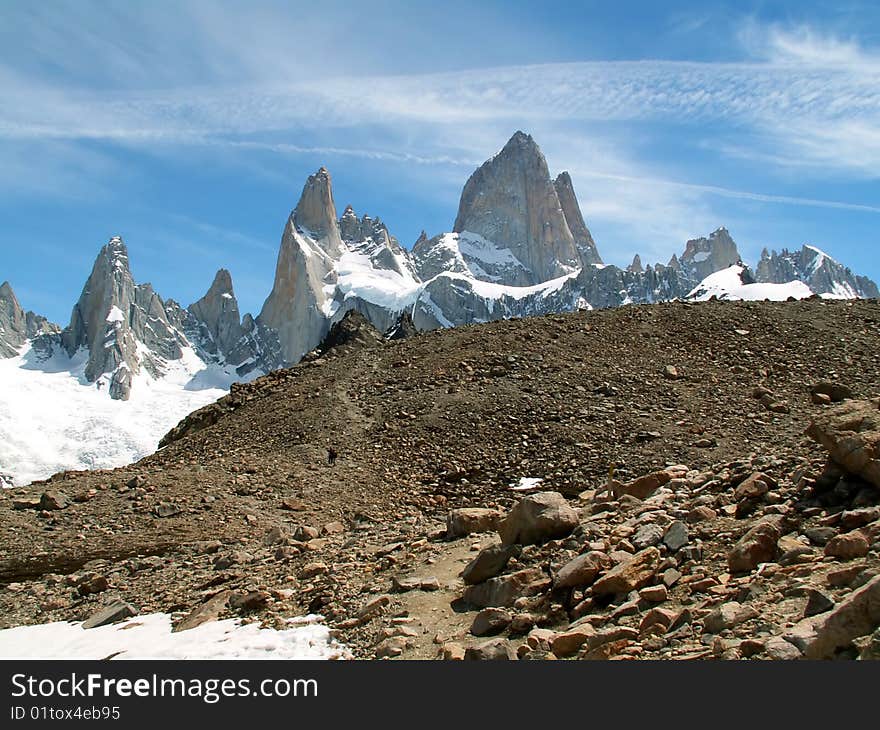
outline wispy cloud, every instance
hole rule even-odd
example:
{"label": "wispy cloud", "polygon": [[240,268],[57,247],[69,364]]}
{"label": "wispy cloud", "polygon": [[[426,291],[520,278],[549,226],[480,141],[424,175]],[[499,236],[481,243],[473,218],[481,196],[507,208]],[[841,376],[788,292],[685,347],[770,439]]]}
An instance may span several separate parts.
{"label": "wispy cloud", "polygon": [[[174,9],[168,21],[142,16],[144,40],[122,48],[115,38],[120,26],[132,21],[128,11],[112,4],[106,15],[93,15],[78,28],[78,51],[67,58],[70,80],[38,71],[51,62],[45,49],[60,47],[74,4],[67,4],[68,15],[40,6],[24,40],[36,60],[31,64],[0,63],[0,161],[12,148],[44,150],[28,161],[20,153],[0,174],[3,187],[39,182],[39,172],[23,173],[26,160],[37,170],[41,159],[94,153],[79,142],[108,142],[161,154],[163,150],[219,148],[235,152],[342,157],[436,170],[462,178],[518,126],[534,132],[554,163],[572,170],[587,215],[599,225],[614,224],[631,234],[636,248],[651,240],[664,249],[671,238],[692,235],[720,223],[712,209],[719,198],[877,214],[880,208],[856,202],[773,193],[773,182],[791,174],[819,179],[835,175],[847,180],[880,179],[880,56],[851,37],[824,35],[807,26],[785,27],[746,21],[736,36],[743,50],[742,62],[599,61],[485,68],[442,73],[338,75],[353,59],[295,52],[306,39],[321,39],[349,28],[343,18],[304,16],[292,38],[289,23],[279,23],[273,13],[198,2]],[[646,160],[643,150],[622,135],[607,133],[615,125],[634,127],[674,126],[697,154],[717,159],[755,160],[762,167],[760,191],[723,186],[684,173],[671,161]],[[709,13],[672,17],[671,28],[682,34],[698,32],[712,20]],[[100,85],[84,83],[96,69],[104,69]]]}

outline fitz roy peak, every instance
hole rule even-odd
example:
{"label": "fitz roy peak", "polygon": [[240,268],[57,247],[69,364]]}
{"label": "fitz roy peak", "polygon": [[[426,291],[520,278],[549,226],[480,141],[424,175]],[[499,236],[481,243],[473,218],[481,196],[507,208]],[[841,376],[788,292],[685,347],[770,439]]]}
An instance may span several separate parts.
{"label": "fitz roy peak", "polygon": [[499,152],[478,168],[465,183],[452,231],[430,237],[423,233],[408,252],[377,216],[358,216],[350,204],[338,216],[330,173],[323,167],[308,178],[283,230],[272,289],[258,316],[240,315],[229,272],[221,268],[205,296],[185,309],[171,299],[163,300],[149,284],[136,284],[130,272],[128,250],[120,237],[114,237],[101,250],[64,331],[31,312],[24,312],[8,282],[0,288],[0,358],[14,358],[26,348],[36,363],[64,352],[69,359],[85,358],[82,378],[115,399],[128,399],[139,373],[158,380],[179,363],[222,371],[228,381],[252,377],[295,362],[317,347],[350,309],[358,311],[379,331],[398,337],[401,333],[514,317],[687,298],[788,298],[792,296],[877,297],[877,286],[810,245],[797,252],[764,252],[754,271],[744,264],[731,234],[725,228],[687,242],[682,255],[673,255],[667,264],[644,264],[638,254],[627,268],[604,264],[580,209],[570,175],[565,171],[552,178],[545,157],[531,136],[517,131]]}

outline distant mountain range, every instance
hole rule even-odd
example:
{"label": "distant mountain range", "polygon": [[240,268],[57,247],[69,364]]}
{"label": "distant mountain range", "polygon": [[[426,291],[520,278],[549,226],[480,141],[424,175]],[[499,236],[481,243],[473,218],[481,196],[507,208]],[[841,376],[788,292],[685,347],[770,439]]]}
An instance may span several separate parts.
{"label": "distant mountain range", "polygon": [[[764,252],[754,269],[745,264],[726,228],[687,242],[682,256],[673,255],[668,264],[643,265],[638,255],[628,268],[605,265],[581,212],[568,172],[552,178],[543,154],[531,136],[517,131],[502,149],[472,174],[464,186],[453,230],[429,238],[424,232],[410,251],[403,247],[378,217],[358,217],[350,205],[338,216],[329,172],[323,168],[309,178],[282,234],[273,287],[258,316],[240,315],[229,271],[220,269],[206,295],[186,308],[132,279],[127,248],[119,237],[112,238],[100,251],[65,329],[22,307],[8,281],[0,287],[0,364],[0,381],[60,373],[103,397],[126,402],[139,387],[150,393],[164,379],[188,395],[143,428],[157,428],[154,441],[187,412],[237,380],[248,379],[296,362],[316,347],[348,310],[357,309],[381,332],[401,332],[402,317],[420,330],[566,311],[689,298],[787,299],[816,295],[836,298],[879,297],[877,285],[809,245],[798,251]],[[138,456],[142,446],[130,446],[117,459],[73,450],[69,465],[96,466]],[[26,445],[0,447],[0,473],[15,474]],[[0,415],[0,436],[14,436],[16,409],[27,405],[0,397],[0,406],[7,406],[7,421]],[[27,475],[43,473],[36,460]],[[52,469],[69,463],[54,457]],[[140,432],[134,442],[141,444],[148,435]]]}

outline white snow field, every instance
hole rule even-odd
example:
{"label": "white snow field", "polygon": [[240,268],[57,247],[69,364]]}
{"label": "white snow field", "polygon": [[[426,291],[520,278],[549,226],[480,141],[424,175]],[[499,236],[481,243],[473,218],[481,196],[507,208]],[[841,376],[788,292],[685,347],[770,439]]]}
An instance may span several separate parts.
{"label": "white snow field", "polygon": [[48,360],[40,362],[27,344],[19,356],[0,361],[0,474],[11,476],[13,485],[23,485],[67,469],[112,468],[128,464],[154,452],[160,439],[187,414],[225,395],[235,377],[234,373],[215,366],[208,367],[187,347],[183,359],[167,362],[167,375],[156,380],[143,372],[135,376],[130,401],[120,401],[109,398],[106,383],[88,383],[83,374],[88,356],[84,349],[71,358],[58,348]]}
{"label": "white snow field", "polygon": [[760,301],[764,300],[779,301],[785,301],[790,297],[797,299],[803,299],[812,296],[813,292],[806,284],[798,280],[793,281],[783,284],[763,283],[743,284],[741,277],[744,267],[735,265],[707,276],[687,297],[698,301],[708,301],[714,294],[718,299]]}
{"label": "white snow field", "polygon": [[157,613],[132,618],[120,623],[84,630],[79,623],[57,622],[0,630],[0,659],[153,659],[351,659],[350,651],[331,637],[328,627],[320,623],[319,617],[313,615],[288,620],[290,627],[282,630],[262,628],[257,624],[243,624],[237,619],[213,621],[185,631],[173,633],[169,614]]}

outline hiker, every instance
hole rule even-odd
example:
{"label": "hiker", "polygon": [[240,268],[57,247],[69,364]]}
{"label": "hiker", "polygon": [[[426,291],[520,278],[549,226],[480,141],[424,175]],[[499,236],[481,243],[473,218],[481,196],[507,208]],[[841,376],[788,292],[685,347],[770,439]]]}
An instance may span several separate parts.
{"label": "hiker", "polygon": [[338,455],[337,450],[332,446],[327,446],[327,454],[328,464],[333,466]]}

